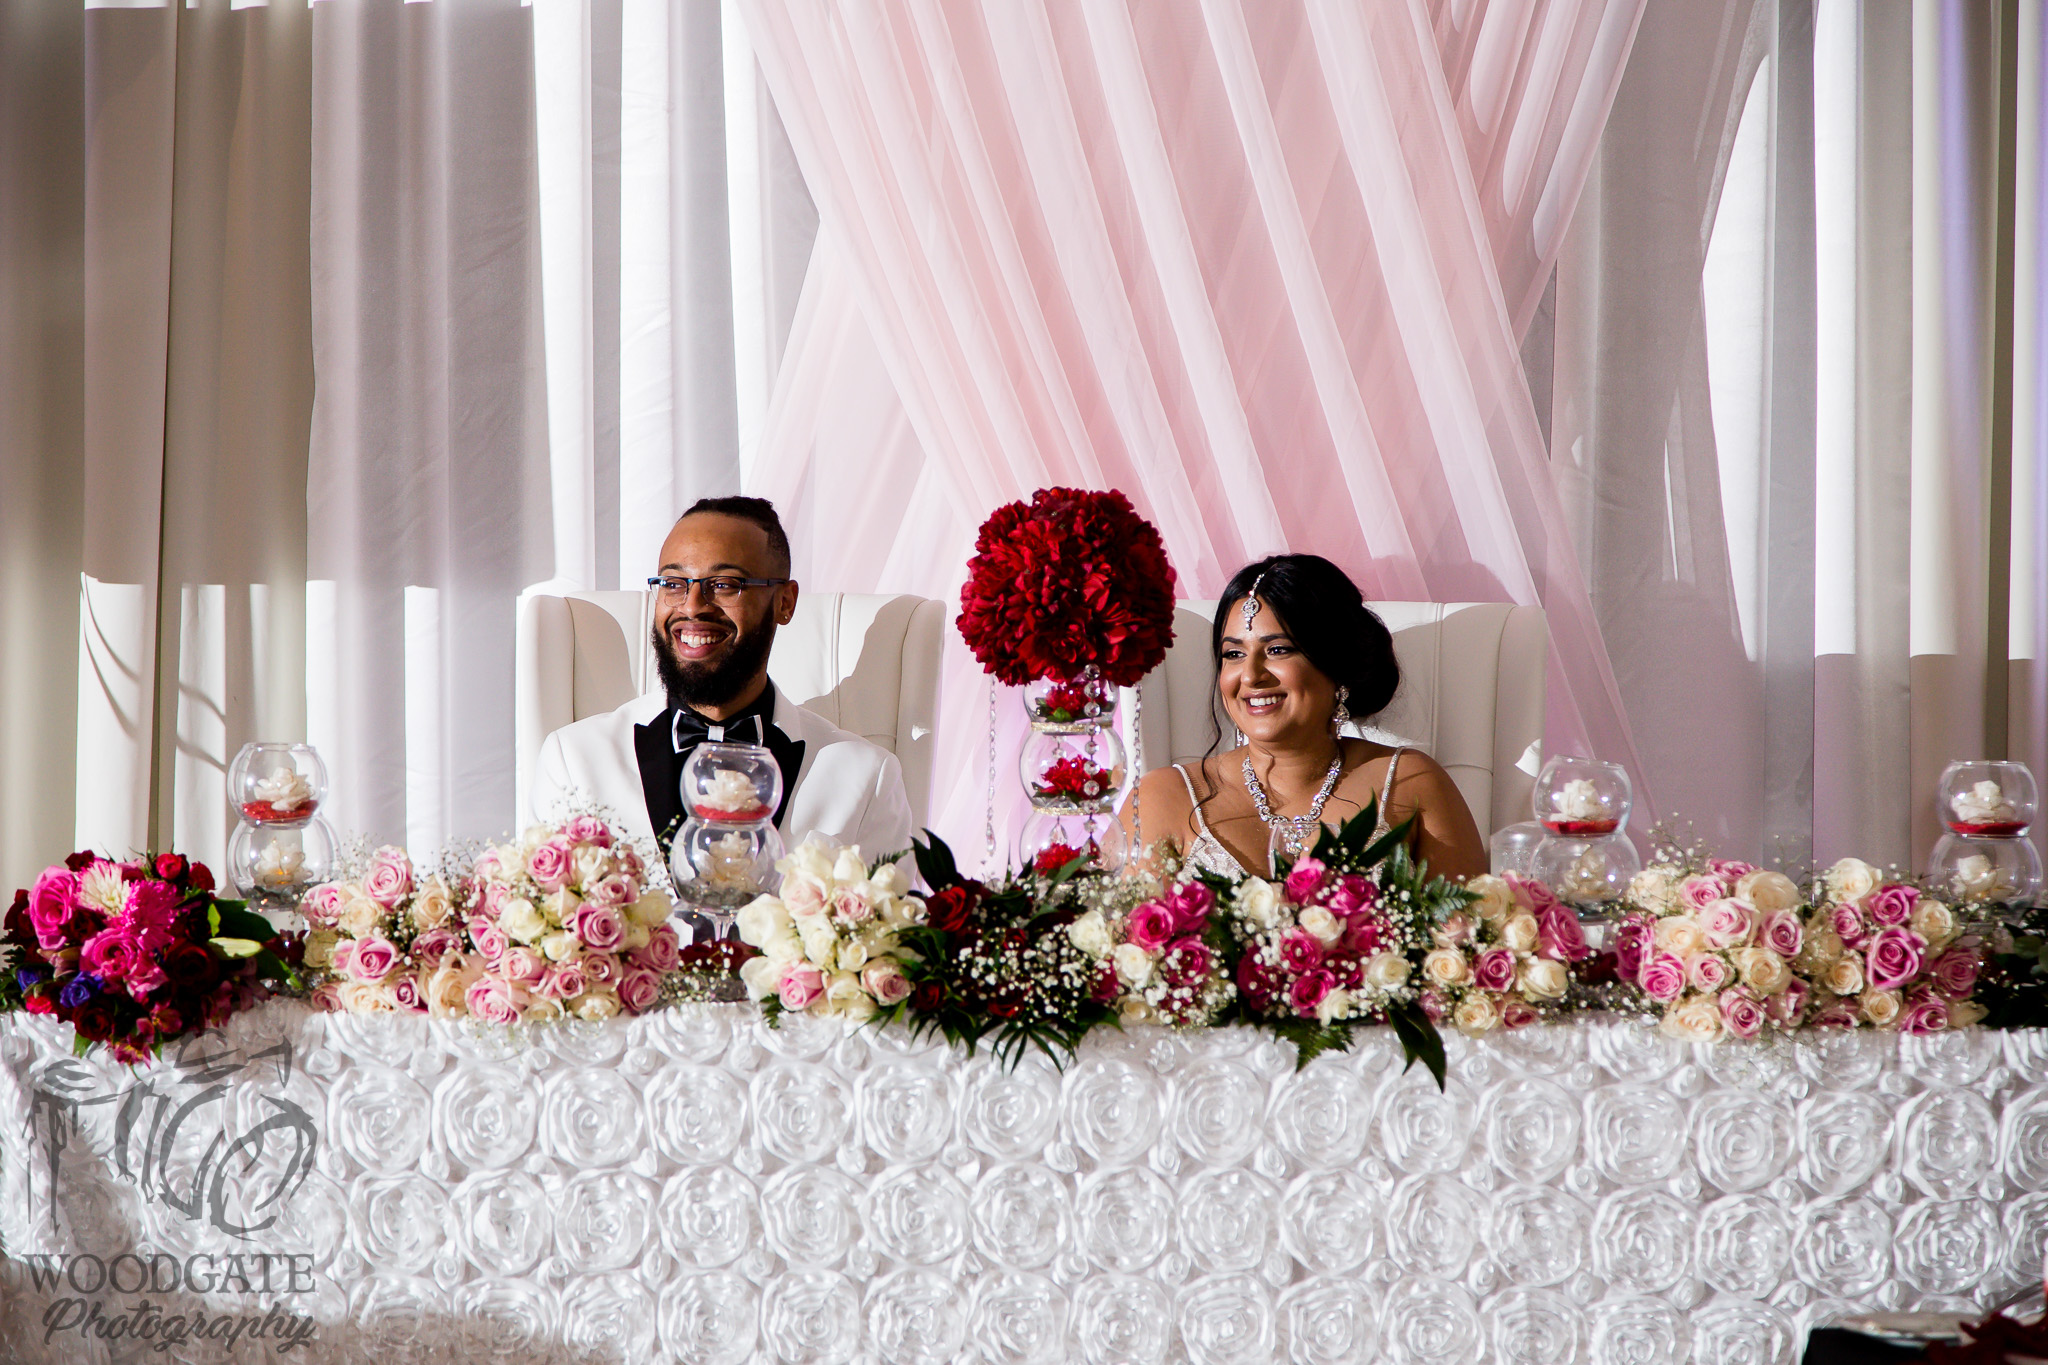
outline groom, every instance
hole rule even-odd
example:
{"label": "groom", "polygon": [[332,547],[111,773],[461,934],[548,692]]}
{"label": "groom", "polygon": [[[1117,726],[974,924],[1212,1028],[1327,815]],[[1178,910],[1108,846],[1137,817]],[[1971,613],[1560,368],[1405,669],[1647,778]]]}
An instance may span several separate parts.
{"label": "groom", "polygon": [[722,740],[763,744],[782,770],[784,795],[775,822],[791,848],[815,831],[858,847],[870,858],[908,848],[912,817],[897,758],[786,699],[768,679],[768,658],[777,627],[791,621],[800,589],[790,575],[789,543],[771,502],[753,497],[701,499],[679,519],[662,546],[659,574],[648,582],[655,593],[653,646],[663,687],[609,713],[579,720],[548,735],[540,751],[529,796],[529,811],[540,820],[559,818],[577,791],[617,813],[630,836],[667,843],[682,817],[680,778],[684,761],[700,742]]}

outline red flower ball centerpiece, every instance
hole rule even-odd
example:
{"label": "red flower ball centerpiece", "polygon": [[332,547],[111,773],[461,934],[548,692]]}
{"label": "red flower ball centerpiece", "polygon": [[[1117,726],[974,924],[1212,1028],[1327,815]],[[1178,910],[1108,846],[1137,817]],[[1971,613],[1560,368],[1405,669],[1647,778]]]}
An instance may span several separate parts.
{"label": "red flower ball centerpiece", "polygon": [[1133,687],[1163,660],[1173,637],[1174,575],[1158,533],[1120,492],[1050,488],[996,510],[981,527],[956,626],[979,662],[1000,682],[1025,688],[1023,701],[1034,732],[1021,755],[1020,774],[1035,811],[1020,840],[1019,854],[1028,865],[1052,847],[1105,849],[1119,845],[1110,827],[1127,772],[1115,717],[1117,687]]}

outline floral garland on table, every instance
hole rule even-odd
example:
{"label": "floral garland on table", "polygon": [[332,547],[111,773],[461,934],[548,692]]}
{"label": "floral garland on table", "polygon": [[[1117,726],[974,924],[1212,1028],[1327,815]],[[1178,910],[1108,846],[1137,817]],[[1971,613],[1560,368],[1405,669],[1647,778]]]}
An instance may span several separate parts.
{"label": "floral garland on table", "polygon": [[1982,1021],[1987,1010],[1971,998],[1984,965],[1984,943],[1979,936],[1965,932],[1951,907],[1907,882],[1888,879],[1859,859],[1842,859],[1817,880],[1815,913],[1809,922],[1801,965],[1813,976],[1813,1025],[1841,1027],[1875,1026],[1913,1034],[1933,1033]]}
{"label": "floral garland on table", "polygon": [[925,920],[925,901],[910,894],[909,879],[892,857],[868,865],[857,846],[836,847],[815,832],[776,865],[782,876],[779,894],[759,896],[740,911],[735,921],[741,940],[761,953],[740,966],[740,977],[773,1024],[784,1012],[799,1012],[860,1022],[893,1015],[913,991],[905,966],[914,956],[903,940],[904,931]]}
{"label": "floral garland on table", "polygon": [[1512,1030],[1570,1011],[1574,969],[1594,957],[1575,912],[1542,883],[1510,872],[1500,876],[1487,874],[1472,878],[1464,888],[1475,897],[1468,909],[1451,912],[1432,933],[1432,946],[1422,959],[1422,1007],[1433,1021],[1448,1021],[1462,1033],[1476,1037],[1498,1028]]}
{"label": "floral garland on table", "polygon": [[643,857],[598,817],[586,813],[555,827],[531,826],[518,842],[486,847],[466,871],[451,867],[421,875],[404,849],[378,848],[360,875],[315,887],[300,906],[310,925],[306,961],[326,972],[314,998],[327,1007],[352,1012],[404,1011],[497,1024],[644,1013],[660,1002],[665,978],[681,962],[678,936],[666,922],[673,908],[667,894],[651,885]]}
{"label": "floral garland on table", "polygon": [[79,1056],[102,1042],[116,1059],[131,1065],[150,1061],[167,1042],[223,1024],[234,1014],[282,990],[299,986],[300,943],[239,901],[218,898],[210,869],[175,853],[142,856],[127,863],[80,851],[42,873],[32,889],[17,891],[0,936],[6,947],[7,990],[0,1002],[71,1024]]}
{"label": "floral garland on table", "polygon": [[1111,686],[1133,686],[1162,661],[1173,637],[1174,575],[1157,530],[1139,516],[1123,493],[1054,487],[1036,491],[1029,503],[1013,502],[997,509],[981,526],[961,596],[957,628],[982,667],[1006,684],[1021,685],[1043,678],[1075,679],[1091,668]]}

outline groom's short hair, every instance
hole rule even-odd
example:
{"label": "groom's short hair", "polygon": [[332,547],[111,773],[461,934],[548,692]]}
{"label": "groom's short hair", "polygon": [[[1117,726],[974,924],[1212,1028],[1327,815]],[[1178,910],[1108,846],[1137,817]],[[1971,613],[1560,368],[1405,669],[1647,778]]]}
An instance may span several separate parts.
{"label": "groom's short hair", "polygon": [[762,498],[735,495],[700,499],[686,510],[678,520],[702,513],[713,513],[747,521],[762,529],[768,539],[775,575],[786,576],[790,573],[791,559],[788,539],[772,502]]}

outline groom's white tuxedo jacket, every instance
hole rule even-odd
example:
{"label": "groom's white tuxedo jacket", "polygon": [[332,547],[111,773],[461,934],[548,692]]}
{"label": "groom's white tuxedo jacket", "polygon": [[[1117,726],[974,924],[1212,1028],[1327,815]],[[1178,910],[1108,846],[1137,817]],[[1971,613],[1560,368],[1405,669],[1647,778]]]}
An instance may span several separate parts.
{"label": "groom's white tuxedo jacket", "polygon": [[[880,747],[787,700],[778,689],[774,690],[773,725],[803,747],[799,770],[779,826],[786,845],[793,847],[815,830],[845,844],[856,844],[869,859],[909,848],[913,819],[897,758]],[[669,708],[664,692],[644,694],[611,712],[579,720],[548,735],[539,753],[522,822],[560,819],[580,797],[609,809],[632,837],[652,843],[654,836],[635,729],[649,726]],[[662,726],[659,746],[672,754],[672,741]],[[646,748],[655,738],[642,728],[638,745]]]}

